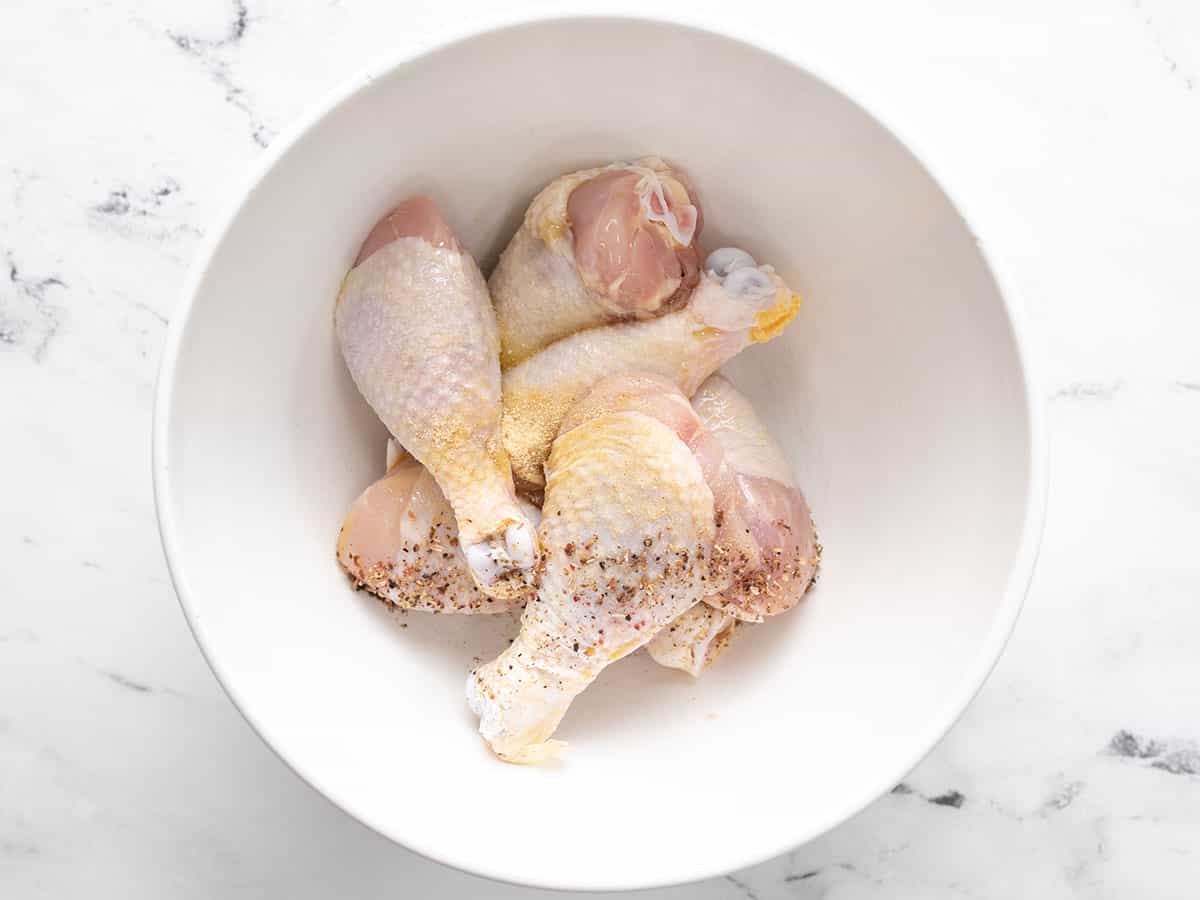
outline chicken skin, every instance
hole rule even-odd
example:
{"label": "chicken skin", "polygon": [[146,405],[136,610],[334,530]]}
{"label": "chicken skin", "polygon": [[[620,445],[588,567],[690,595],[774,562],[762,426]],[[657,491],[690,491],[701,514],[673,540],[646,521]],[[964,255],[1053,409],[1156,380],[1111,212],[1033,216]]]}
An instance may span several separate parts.
{"label": "chicken skin", "polygon": [[695,193],[682,173],[654,156],[628,164],[623,163],[571,173],[554,180],[535,197],[488,282],[499,324],[502,368],[512,367],[558,339],[593,326],[617,320],[650,318],[682,304],[699,280],[699,256],[695,244],[700,228],[700,214]]}
{"label": "chicken skin", "polygon": [[483,278],[431,200],[415,196],[384,217],[369,234],[340,291],[335,310],[335,330],[348,368],[361,393],[400,444],[428,469],[453,508],[463,552],[472,577],[483,593],[495,598],[511,598],[529,589],[539,555],[535,530],[519,506],[500,432],[500,376],[495,318]]}
{"label": "chicken skin", "polygon": [[665,667],[679,669],[696,678],[723,653],[739,629],[739,619],[702,601],[683,613],[666,628],[660,631],[646,646],[647,652],[656,663]]}
{"label": "chicken skin", "polygon": [[522,491],[536,492],[545,482],[542,466],[566,413],[594,384],[607,375],[642,370],[668,378],[688,396],[717,368],[750,344],[765,342],[778,335],[799,310],[800,300],[770,266],[759,266],[745,252],[728,247],[710,255],[699,284],[686,307],[651,320],[610,325],[579,332],[558,341],[503,374],[503,441],[512,463],[514,477]]}
{"label": "chicken skin", "polygon": [[496,660],[478,667],[468,678],[466,689],[469,706],[480,718],[480,733],[499,758],[516,763],[534,763],[557,755],[563,743],[550,739],[572,701],[609,665],[638,649],[708,592],[707,578],[714,533],[712,496],[695,456],[671,428],[641,412],[618,412],[589,419],[557,437],[549,458],[540,538],[546,559],[539,589],[525,608],[518,637]]}

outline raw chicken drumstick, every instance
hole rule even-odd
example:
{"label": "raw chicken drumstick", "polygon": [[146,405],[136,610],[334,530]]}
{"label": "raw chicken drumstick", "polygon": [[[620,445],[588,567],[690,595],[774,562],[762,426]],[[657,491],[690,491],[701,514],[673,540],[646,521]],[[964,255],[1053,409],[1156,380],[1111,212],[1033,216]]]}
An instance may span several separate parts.
{"label": "raw chicken drumstick", "polygon": [[683,303],[699,278],[699,258],[695,243],[701,224],[696,198],[684,175],[654,156],[629,164],[621,163],[567,174],[553,181],[536,196],[488,282],[499,324],[502,367],[515,365],[554,341],[585,328],[615,320],[649,318]]}
{"label": "raw chicken drumstick", "polygon": [[692,399],[692,404],[706,431],[719,448],[733,490],[723,494],[715,489],[723,534],[747,536],[734,553],[724,552],[736,572],[729,585],[683,614],[646,647],[654,661],[698,675],[724,650],[735,633],[738,620],[757,621],[794,607],[811,587],[819,565],[821,549],[806,500],[794,483],[784,453],[758,418],[749,401],[718,373],[707,380]]}
{"label": "raw chicken drumstick", "polygon": [[496,325],[486,286],[473,258],[465,252],[431,200],[416,196],[397,207],[373,228],[342,285],[335,311],[335,328],[347,366],[360,391],[396,439],[431,472],[454,509],[466,562],[480,589],[491,597],[506,598],[523,592],[531,582],[538,556],[536,533],[516,501],[509,462],[500,439],[500,379]]}
{"label": "raw chicken drumstick", "polygon": [[[524,594],[500,600],[483,594],[472,578],[458,538],[458,529],[451,507],[427,469],[409,455],[401,454],[384,477],[367,488],[353,504],[339,533],[337,559],[358,588],[367,590],[398,608],[464,614],[501,612],[524,605]],[[521,501],[524,513],[533,524],[540,520],[538,508]]]}
{"label": "raw chicken drumstick", "polygon": [[608,665],[636,650],[703,595],[714,533],[712,496],[695,456],[670,428],[641,412],[620,412],[587,421],[558,437],[550,454],[540,537],[547,558],[539,589],[526,606],[518,638],[495,660],[479,667],[467,678],[467,703],[480,718],[480,732],[495,753],[508,762],[531,763],[555,756],[562,744],[549,739],[571,703]]}
{"label": "raw chicken drumstick", "polygon": [[512,462],[514,477],[524,491],[536,491],[544,482],[542,466],[567,410],[594,384],[607,375],[643,370],[668,378],[686,395],[692,394],[709,374],[750,344],[765,342],[778,335],[799,309],[800,301],[770,266],[757,266],[748,253],[727,247],[708,256],[705,273],[686,307],[652,320],[610,325],[579,332],[556,342],[503,374],[503,440]]}
{"label": "raw chicken drumstick", "polygon": [[709,575],[710,592],[704,604],[682,615],[647,646],[655,660],[696,674],[719,654],[732,635],[737,619],[757,621],[790,608],[804,595],[814,575],[819,551],[808,506],[793,484],[784,455],[757,417],[748,401],[720,375],[709,377],[690,403],[669,379],[648,373],[629,373],[603,378],[570,410],[561,427],[564,432],[587,419],[614,412],[635,411],[652,416],[672,429],[692,449],[714,498],[716,534]]}
{"label": "raw chicken drumstick", "polygon": [[708,603],[744,621],[757,622],[793,608],[807,592],[816,574],[821,552],[809,506],[794,480],[782,449],[766,429],[747,398],[720,374],[709,377],[692,398],[692,405],[703,424],[721,450],[734,485],[728,502],[723,502],[724,528],[736,534],[749,534],[746,553],[730,561],[739,574],[723,592],[707,598]]}

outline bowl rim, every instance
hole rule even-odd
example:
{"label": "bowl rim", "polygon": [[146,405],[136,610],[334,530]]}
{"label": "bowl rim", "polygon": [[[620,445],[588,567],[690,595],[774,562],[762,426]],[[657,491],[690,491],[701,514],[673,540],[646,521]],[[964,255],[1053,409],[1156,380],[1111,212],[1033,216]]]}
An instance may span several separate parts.
{"label": "bowl rim", "polygon": [[[363,68],[294,120],[255,161],[205,235],[185,279],[179,303],[168,324],[156,383],[152,424],[152,471],[155,511],[167,567],[188,627],[223,691],[259,739],[302,780],[335,807],[387,839],[426,858],[470,874],[521,886],[573,891],[637,890],[692,883],[756,865],[814,840],[858,814],[913,771],[955,725],[995,668],[1011,635],[1030,586],[1042,539],[1047,493],[1045,411],[1029,350],[1028,328],[1011,279],[968,216],[961,195],[948,185],[937,153],[918,138],[916,130],[901,122],[851,76],[829,74],[836,66],[806,50],[803,62],[770,32],[709,13],[644,12],[625,0],[620,4],[552,10],[519,10],[479,17],[466,24],[431,30]],[[1020,541],[1000,604],[978,654],[942,709],[922,730],[917,753],[886,769],[886,775],[870,781],[814,827],[799,828],[758,843],[754,851],[734,860],[696,860],[691,870],[640,878],[614,873],[605,879],[565,882],[502,866],[479,864],[453,848],[425,843],[418,828],[403,832],[387,828],[350,803],[343,803],[323,787],[320,774],[307,771],[275,744],[243,704],[232,681],[215,660],[196,620],[194,602],[182,568],[170,481],[169,426],[175,396],[178,359],[199,291],[224,238],[260,183],[283,157],[334,111],[380,77],[436,51],[494,32],[567,22],[624,22],[681,28],[737,42],[794,67],[831,90],[882,127],[912,156],[949,202],[972,235],[1002,303],[1016,353],[1029,431],[1029,474]]]}

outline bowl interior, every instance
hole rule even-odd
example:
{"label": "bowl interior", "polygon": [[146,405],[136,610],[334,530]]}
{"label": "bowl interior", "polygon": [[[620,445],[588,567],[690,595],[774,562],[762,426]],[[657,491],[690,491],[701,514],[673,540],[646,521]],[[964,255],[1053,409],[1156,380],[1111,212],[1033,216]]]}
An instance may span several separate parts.
{"label": "bowl interior", "polygon": [[[638,887],[708,876],[776,854],[838,823],[900,778],[950,725],[997,655],[1025,585],[1009,583],[1023,538],[1032,474],[1030,419],[1019,354],[1001,296],[968,228],[919,162],[859,107],[794,65],[740,42],[667,23],[601,20],[548,22],[503,29],[435,50],[369,80],[300,135],[257,182],[214,250],[165,371],[158,451],[161,515],[176,582],[197,636],[227,690],[265,739],[304,777],[355,817],[416,850],[476,872],[539,885],[588,888]],[[774,343],[748,351],[726,371],[752,398],[788,452],[814,511],[826,553],[820,584],[799,610],[745,633],[701,680],[658,668],[641,654],[612,667],[574,706],[558,733],[571,743],[566,763],[550,768],[507,767],[488,756],[463,701],[464,677],[474,662],[498,653],[515,626],[512,618],[396,616],[347,585],[334,560],[334,540],[347,505],[383,468],[383,430],[350,383],[331,330],[332,299],[365,231],[386,209],[414,190],[431,192],[485,271],[509,237],[531,195],[552,176],[577,167],[652,152],[683,163],[703,191],[707,247],[735,241],[776,266],[807,299],[797,321]]]}

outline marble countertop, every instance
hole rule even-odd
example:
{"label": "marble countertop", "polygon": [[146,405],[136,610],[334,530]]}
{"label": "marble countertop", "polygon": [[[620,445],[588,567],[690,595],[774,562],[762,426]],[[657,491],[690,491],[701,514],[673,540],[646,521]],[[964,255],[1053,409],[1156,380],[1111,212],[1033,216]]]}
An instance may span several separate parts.
{"label": "marble countertop", "polygon": [[[797,58],[814,60],[935,154],[942,174],[1010,273],[1031,327],[1051,429],[1049,511],[1039,568],[1015,636],[985,689],[941,745],[896,790],[832,833],[779,859],[704,884],[645,893],[646,900],[782,900],[786,898],[1195,898],[1200,876],[1200,525],[1200,10],[1193,0],[797,3],[781,22],[768,3],[742,0],[735,14],[793,40]],[[423,860],[361,827],[300,782],[261,744],[219,689],[195,646],[175,600],[158,542],[149,475],[151,400],[163,335],[199,241],[248,168],[284,127],[368,60],[495,4],[362,0],[33,0],[16,2],[0,30],[0,630],[0,897],[41,897],[521,897],[536,893],[477,879]],[[690,0],[687,8],[719,16],[720,2]]]}

